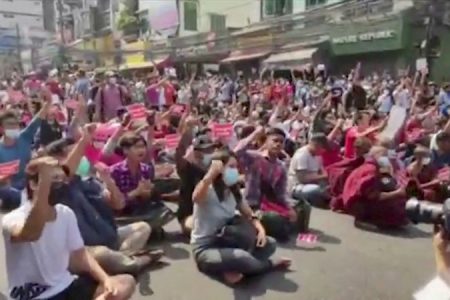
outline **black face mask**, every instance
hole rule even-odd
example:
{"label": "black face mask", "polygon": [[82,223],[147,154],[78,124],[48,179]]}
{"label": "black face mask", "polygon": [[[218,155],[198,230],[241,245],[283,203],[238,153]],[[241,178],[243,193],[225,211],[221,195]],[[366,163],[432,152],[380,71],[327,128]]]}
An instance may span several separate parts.
{"label": "black face mask", "polygon": [[67,183],[63,182],[53,182],[51,185],[49,195],[49,205],[54,206],[59,203],[62,203],[67,200],[67,199],[69,195],[69,188]]}

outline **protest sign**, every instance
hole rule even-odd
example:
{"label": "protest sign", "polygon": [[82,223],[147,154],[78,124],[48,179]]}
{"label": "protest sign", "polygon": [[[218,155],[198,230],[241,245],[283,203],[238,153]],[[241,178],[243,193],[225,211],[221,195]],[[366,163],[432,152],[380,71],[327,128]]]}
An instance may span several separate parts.
{"label": "protest sign", "polygon": [[416,70],[419,71],[426,69],[428,67],[426,58],[418,58],[416,61]]}
{"label": "protest sign", "polygon": [[133,120],[141,119],[145,119],[147,115],[146,109],[144,105],[140,103],[136,103],[128,106],[127,107],[128,112]]}
{"label": "protest sign", "polygon": [[8,162],[0,164],[0,176],[4,177],[5,176],[10,176],[16,174],[19,170],[20,161],[18,160]]}
{"label": "protest sign", "polygon": [[301,233],[299,234],[298,235],[296,241],[297,246],[313,245],[313,244],[317,243],[318,239],[318,236],[314,234],[308,233],[305,234]]}
{"label": "protest sign", "polygon": [[407,116],[406,109],[402,107],[395,105],[391,109],[387,125],[379,136],[386,138],[390,140],[394,140],[397,136],[404,124],[406,120]]}
{"label": "protest sign", "polygon": [[231,123],[225,123],[221,124],[217,123],[214,123],[212,127],[213,136],[216,138],[226,138],[224,139],[230,138],[233,134],[233,124]]}
{"label": "protest sign", "polygon": [[102,142],[106,142],[119,128],[121,124],[116,123],[114,124],[99,124],[96,128],[95,132],[94,133],[94,140]]}
{"label": "protest sign", "polygon": [[179,134],[169,134],[165,136],[165,145],[166,149],[171,150],[172,150],[176,149],[180,141],[181,137]]}

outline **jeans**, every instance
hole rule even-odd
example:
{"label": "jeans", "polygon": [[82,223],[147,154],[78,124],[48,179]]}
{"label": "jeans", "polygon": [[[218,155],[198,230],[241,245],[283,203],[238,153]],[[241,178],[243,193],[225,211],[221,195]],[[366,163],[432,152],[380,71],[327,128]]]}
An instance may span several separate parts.
{"label": "jeans", "polygon": [[272,269],[273,265],[269,258],[276,251],[276,243],[274,239],[270,237],[267,237],[267,242],[265,246],[261,248],[257,248],[251,253],[241,249],[233,248],[200,248],[194,249],[194,258],[200,271],[210,275],[221,275],[227,272],[236,272],[248,276],[262,274]]}
{"label": "jeans", "polygon": [[292,195],[293,198],[298,200],[303,199],[313,206],[323,206],[329,202],[329,196],[325,188],[318,184],[301,184],[296,186],[293,190]]}
{"label": "jeans", "polygon": [[20,206],[21,202],[21,191],[13,187],[9,186],[1,186],[0,189],[0,203],[1,208],[7,210],[11,210],[16,208]]}

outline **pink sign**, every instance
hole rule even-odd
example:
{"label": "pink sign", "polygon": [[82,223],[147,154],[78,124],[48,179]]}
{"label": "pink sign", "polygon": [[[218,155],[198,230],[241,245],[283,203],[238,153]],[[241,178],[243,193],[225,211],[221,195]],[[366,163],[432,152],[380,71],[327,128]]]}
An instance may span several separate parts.
{"label": "pink sign", "polygon": [[212,129],[214,138],[230,138],[233,134],[233,124],[229,123],[222,124],[216,123],[214,123]]}
{"label": "pink sign", "polygon": [[3,176],[10,176],[16,174],[19,170],[19,166],[20,162],[19,160],[15,160],[13,161],[0,164],[0,175]]}
{"label": "pink sign", "polygon": [[127,106],[127,108],[128,112],[133,120],[140,119],[145,119],[147,115],[146,109],[144,105],[139,103],[135,104],[134,104]]}
{"label": "pink sign", "polygon": [[318,240],[318,236],[314,234],[306,233],[307,234],[300,233],[297,237],[297,241],[296,239],[297,244],[315,244]]}
{"label": "pink sign", "polygon": [[120,124],[99,124],[96,129],[95,133],[94,134],[94,140],[102,142],[106,142],[118,129],[120,126]]}
{"label": "pink sign", "polygon": [[169,134],[165,136],[165,143],[166,149],[171,150],[172,150],[176,149],[180,141],[181,137],[179,134]]}

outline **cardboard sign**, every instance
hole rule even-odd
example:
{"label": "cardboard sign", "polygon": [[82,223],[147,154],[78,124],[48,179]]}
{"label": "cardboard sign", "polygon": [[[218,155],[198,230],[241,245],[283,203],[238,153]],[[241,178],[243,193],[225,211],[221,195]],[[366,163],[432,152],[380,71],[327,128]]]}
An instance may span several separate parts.
{"label": "cardboard sign", "polygon": [[427,60],[426,58],[420,58],[416,60],[416,70],[419,71],[426,69],[428,67]]}
{"label": "cardboard sign", "polygon": [[216,138],[230,138],[233,134],[233,124],[231,123],[223,123],[225,124],[214,123],[212,127],[213,136]]}
{"label": "cardboard sign", "polygon": [[64,103],[67,108],[70,109],[74,110],[78,108],[79,104],[75,99],[69,99],[64,102]]}
{"label": "cardboard sign", "polygon": [[395,105],[391,109],[387,125],[384,129],[380,135],[382,137],[387,138],[390,140],[394,140],[400,131],[403,126],[405,122],[407,117],[407,113],[405,108]]}
{"label": "cardboard sign", "polygon": [[8,162],[0,164],[0,176],[9,176],[17,174],[19,170],[20,161],[18,160]]}
{"label": "cardboard sign", "polygon": [[140,119],[146,119],[147,115],[146,107],[142,104],[141,103],[138,103],[127,106],[127,108],[128,112],[133,120]]}
{"label": "cardboard sign", "polygon": [[165,136],[165,145],[166,149],[171,150],[172,150],[176,149],[181,139],[181,136],[178,134],[170,134]]}

